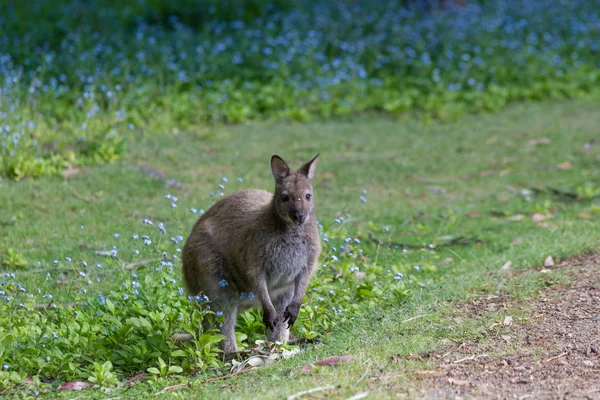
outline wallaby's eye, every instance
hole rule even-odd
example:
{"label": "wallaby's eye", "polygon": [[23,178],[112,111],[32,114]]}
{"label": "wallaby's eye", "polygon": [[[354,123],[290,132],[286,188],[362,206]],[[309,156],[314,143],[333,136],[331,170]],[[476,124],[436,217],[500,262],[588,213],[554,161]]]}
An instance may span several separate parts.
{"label": "wallaby's eye", "polygon": [[305,197],[306,197],[306,200],[310,200],[312,196],[310,193],[307,193]]}
{"label": "wallaby's eye", "polygon": [[289,201],[289,195],[285,194],[284,193],[281,197],[282,201],[285,202]]}

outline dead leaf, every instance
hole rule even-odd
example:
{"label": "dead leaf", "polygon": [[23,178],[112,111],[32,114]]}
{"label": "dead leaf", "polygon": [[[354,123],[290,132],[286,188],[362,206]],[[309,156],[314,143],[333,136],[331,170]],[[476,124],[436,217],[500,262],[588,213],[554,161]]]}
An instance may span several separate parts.
{"label": "dead leaf", "polygon": [[524,215],[522,214],[516,214],[514,215],[509,217],[508,220],[513,221],[519,221],[524,219]]}
{"label": "dead leaf", "polygon": [[309,372],[313,370],[313,365],[316,366],[329,366],[337,364],[341,362],[342,361],[348,361],[353,359],[357,357],[353,355],[344,355],[346,356],[337,357],[333,357],[321,360],[318,361],[313,364],[306,365],[301,371],[301,373],[304,373]]}
{"label": "dead leaf", "polygon": [[512,246],[518,245],[523,243],[523,239],[520,237],[518,237],[514,239],[510,244]]}
{"label": "dead leaf", "polygon": [[499,176],[504,176],[508,174],[509,172],[510,174],[510,169],[504,169],[499,172]]}
{"label": "dead leaf", "polygon": [[510,335],[501,335],[501,338],[507,342],[507,343],[511,343],[512,339]]}
{"label": "dead leaf", "polygon": [[62,171],[62,174],[65,178],[70,176],[78,174],[81,170],[82,169],[74,167],[70,167],[65,170]]}
{"label": "dead leaf", "polygon": [[544,267],[551,267],[555,265],[554,261],[552,257],[553,256],[549,256],[545,259],[544,263]]}
{"label": "dead leaf", "polygon": [[557,225],[552,223],[546,222],[539,222],[537,225],[537,226],[545,228],[557,228]]}
{"label": "dead leaf", "polygon": [[483,177],[489,176],[493,174],[494,174],[495,171],[493,170],[485,170],[480,173],[480,176]]}
{"label": "dead leaf", "polygon": [[127,378],[127,383],[128,385],[132,385],[138,382],[149,375],[148,373],[144,372],[143,372]]}
{"label": "dead leaf", "polygon": [[466,380],[461,380],[453,378],[448,378],[448,382],[453,385],[462,386],[467,385],[470,383]]}
{"label": "dead leaf", "polygon": [[74,382],[67,382],[60,385],[57,390],[60,391],[67,391],[80,390],[93,386],[93,384],[89,382],[80,381],[76,381]]}
{"label": "dead leaf", "polygon": [[545,220],[546,218],[543,214],[539,213],[534,213],[531,218],[534,222],[539,222]]}
{"label": "dead leaf", "polygon": [[504,327],[505,326],[509,326],[512,325],[513,319],[511,316],[506,316],[503,322]]}
{"label": "dead leaf", "polygon": [[478,211],[472,211],[465,215],[468,217],[476,217],[480,215],[480,212]]}
{"label": "dead leaf", "polygon": [[326,171],[320,175],[323,178],[328,179],[332,179],[336,177],[336,175],[334,173]]}
{"label": "dead leaf", "polygon": [[500,269],[500,271],[508,271],[512,265],[512,263],[511,261],[507,261]]}
{"label": "dead leaf", "polygon": [[448,264],[453,262],[454,261],[453,258],[449,257],[446,258],[440,263],[444,264]]}
{"label": "dead leaf", "polygon": [[556,168],[559,170],[567,170],[571,169],[573,165],[572,164],[570,161],[566,161],[559,164],[558,164]]}
{"label": "dead leaf", "polygon": [[592,215],[590,213],[586,212],[581,212],[577,214],[578,217],[584,219],[591,219],[592,217]]}

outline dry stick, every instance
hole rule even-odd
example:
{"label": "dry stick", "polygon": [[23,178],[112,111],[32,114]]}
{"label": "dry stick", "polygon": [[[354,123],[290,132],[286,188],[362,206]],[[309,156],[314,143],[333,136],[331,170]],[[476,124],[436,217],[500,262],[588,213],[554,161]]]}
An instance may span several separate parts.
{"label": "dry stick", "polygon": [[474,360],[478,358],[485,357],[487,356],[487,354],[483,354],[481,355],[474,355],[470,356],[454,361],[453,364],[456,364],[461,363],[465,361]]}
{"label": "dry stick", "polygon": [[354,396],[348,398],[347,400],[357,400],[362,399],[368,396],[369,392],[361,392]]}
{"label": "dry stick", "polygon": [[391,248],[402,248],[425,249],[434,250],[441,247],[459,246],[463,246],[475,243],[483,243],[483,241],[476,236],[470,237],[462,237],[455,238],[443,243],[438,244],[437,246],[427,245],[417,245],[409,243],[395,242],[390,242],[382,241],[376,238],[374,234],[371,231],[369,234],[369,239],[373,242],[379,245],[385,246]]}
{"label": "dry stick", "polygon": [[544,361],[545,362],[549,362],[565,356],[569,353],[565,352],[563,353],[562,353],[556,356],[550,358]]}
{"label": "dry stick", "polygon": [[168,392],[171,392],[185,387],[189,384],[179,384],[177,385],[169,386],[164,388],[160,391],[155,394],[158,395]]}
{"label": "dry stick", "polygon": [[422,315],[418,315],[405,320],[400,323],[403,324],[410,321],[426,316],[428,314],[420,314]]}
{"label": "dry stick", "polygon": [[317,387],[304,391],[302,391],[286,397],[286,400],[292,400],[299,397],[312,393],[319,391],[329,390],[335,388],[335,386],[331,385],[326,385],[328,386]]}
{"label": "dry stick", "polygon": [[146,264],[152,262],[152,260],[141,260],[139,261],[127,264],[124,264],[123,267],[125,269],[132,269]]}

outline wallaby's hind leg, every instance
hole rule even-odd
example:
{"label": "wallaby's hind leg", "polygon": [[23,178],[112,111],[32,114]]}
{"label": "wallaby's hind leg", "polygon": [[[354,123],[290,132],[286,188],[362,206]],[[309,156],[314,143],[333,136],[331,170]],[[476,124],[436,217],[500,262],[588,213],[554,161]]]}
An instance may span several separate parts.
{"label": "wallaby's hind leg", "polygon": [[267,330],[267,337],[269,341],[289,341],[290,337],[290,330],[288,327],[288,321],[282,318],[287,306],[288,306],[292,299],[294,290],[292,286],[291,290],[287,290],[277,294],[273,300],[273,304],[276,310],[278,319],[274,330]]}
{"label": "wallaby's hind leg", "polygon": [[237,317],[238,307],[237,305],[230,305],[223,310],[224,316],[224,321],[221,327],[221,332],[225,337],[224,341],[221,342],[221,347],[224,352],[225,358],[228,359],[233,358],[236,354],[238,350],[235,334],[235,326]]}

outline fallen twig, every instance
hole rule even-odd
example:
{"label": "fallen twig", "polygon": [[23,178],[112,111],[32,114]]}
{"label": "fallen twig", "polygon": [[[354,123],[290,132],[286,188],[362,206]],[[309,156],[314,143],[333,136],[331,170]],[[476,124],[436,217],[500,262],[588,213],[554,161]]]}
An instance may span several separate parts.
{"label": "fallen twig", "polygon": [[474,243],[481,244],[484,242],[476,236],[470,237],[465,237],[461,236],[436,245],[431,244],[425,245],[417,245],[409,243],[396,242],[392,242],[382,241],[376,238],[374,234],[371,231],[369,234],[369,239],[375,243],[386,247],[393,248],[404,248],[423,249],[434,250],[441,247],[462,246],[473,244]]}
{"label": "fallen twig", "polygon": [[151,260],[141,260],[139,261],[127,264],[124,264],[123,267],[125,269],[132,269],[149,263],[153,261]]}
{"label": "fallen twig", "polygon": [[156,393],[157,396],[168,392],[172,392],[188,386],[188,384],[177,384],[179,385],[168,386]]}
{"label": "fallen twig", "polygon": [[316,392],[321,391],[333,389],[336,387],[332,385],[326,385],[328,386],[317,387],[307,390],[299,392],[296,393],[286,397],[286,400],[292,400],[299,397],[304,396],[304,395]]}
{"label": "fallen twig", "polygon": [[369,392],[362,392],[348,398],[347,400],[357,400],[362,399],[368,396]]}
{"label": "fallen twig", "polygon": [[455,361],[451,364],[456,364],[461,363],[465,361],[474,360],[478,358],[486,357],[487,355],[488,354],[484,354],[480,355],[474,355],[466,357],[463,358]]}
{"label": "fallen twig", "polygon": [[547,359],[543,362],[549,362],[558,359],[567,355],[568,353],[566,352],[564,352],[556,356]]}
{"label": "fallen twig", "polygon": [[403,324],[410,321],[426,316],[428,314],[420,314],[422,315],[418,315],[407,319],[401,322],[401,324]]}

